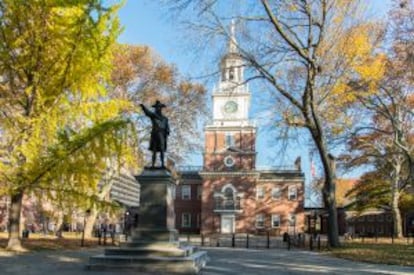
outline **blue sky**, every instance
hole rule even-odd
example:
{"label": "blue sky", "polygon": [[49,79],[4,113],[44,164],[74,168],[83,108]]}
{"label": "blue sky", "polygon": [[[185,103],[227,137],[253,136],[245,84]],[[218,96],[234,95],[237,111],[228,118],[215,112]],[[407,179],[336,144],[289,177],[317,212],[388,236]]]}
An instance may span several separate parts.
{"label": "blue sky", "polygon": [[[121,23],[124,27],[124,31],[119,38],[119,42],[131,44],[144,44],[149,46],[155,50],[163,59],[170,63],[174,63],[182,74],[192,77],[197,77],[203,74],[203,70],[210,64],[202,64],[203,60],[197,60],[193,53],[189,53],[187,48],[188,44],[182,34],[180,24],[169,17],[165,8],[160,7],[159,1],[139,0],[129,0],[120,12]],[[265,127],[260,127],[257,142],[258,159],[257,164],[265,166],[270,165],[278,165],[282,164],[273,158],[276,152],[268,149],[272,135],[270,135]],[[307,175],[309,174],[308,148],[304,145],[299,145],[295,144],[290,150],[291,152],[285,161],[287,165],[293,164],[294,159],[299,155],[302,156],[304,169]],[[380,18],[385,17],[387,11],[390,6],[391,0],[365,0],[369,7],[368,13],[373,16]],[[201,153],[192,157],[189,161],[188,165],[201,165]],[[252,118],[256,119],[253,107]],[[253,98],[253,105],[257,103]],[[199,137],[204,138],[201,132]]]}

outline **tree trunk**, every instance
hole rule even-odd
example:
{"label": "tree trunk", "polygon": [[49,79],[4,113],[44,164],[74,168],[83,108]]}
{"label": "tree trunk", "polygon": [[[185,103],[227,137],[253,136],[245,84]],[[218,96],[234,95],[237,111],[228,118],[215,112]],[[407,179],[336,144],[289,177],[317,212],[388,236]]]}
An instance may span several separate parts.
{"label": "tree trunk", "polygon": [[62,235],[64,223],[64,215],[62,211],[60,211],[58,215],[58,218],[56,226],[56,236],[59,238],[63,238],[63,233]]}
{"label": "tree trunk", "polygon": [[337,213],[335,195],[335,186],[334,179],[335,175],[334,166],[334,162],[330,160],[325,146],[321,137],[316,133],[311,131],[311,133],[318,150],[323,166],[325,178],[323,189],[322,191],[324,204],[326,209],[328,213],[327,226],[327,230],[328,240],[330,247],[340,247]]}
{"label": "tree trunk", "polygon": [[98,213],[96,207],[92,207],[90,213],[86,218],[85,223],[84,234],[85,238],[91,238],[93,235],[94,226]]}
{"label": "tree trunk", "polygon": [[22,202],[24,193],[23,190],[18,190],[16,194],[11,195],[11,200],[9,212],[9,234],[8,243],[6,249],[13,251],[25,251],[21,244],[21,231],[20,224],[21,214]]}
{"label": "tree trunk", "polygon": [[398,164],[394,166],[395,171],[395,174],[392,180],[392,189],[391,187],[392,192],[391,197],[391,208],[393,219],[393,233],[394,237],[401,238],[403,237],[402,230],[402,224],[401,215],[399,207],[400,194],[399,187],[399,177],[401,166]]}
{"label": "tree trunk", "polygon": [[[111,169],[103,176],[102,181],[103,185],[102,185],[101,189],[98,194],[98,198],[102,200],[103,199],[108,195],[113,185],[113,177],[117,174],[116,170],[112,169]],[[90,213],[87,218],[86,216],[85,222],[85,226],[84,230],[85,238],[89,238],[92,237],[95,222],[98,215],[98,210],[95,205],[90,209]]]}

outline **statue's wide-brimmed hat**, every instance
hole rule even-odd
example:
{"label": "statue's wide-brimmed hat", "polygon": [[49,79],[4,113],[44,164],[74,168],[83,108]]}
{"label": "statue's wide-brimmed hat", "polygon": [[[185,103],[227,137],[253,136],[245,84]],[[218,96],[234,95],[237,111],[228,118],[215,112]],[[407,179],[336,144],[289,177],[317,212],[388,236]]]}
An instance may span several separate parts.
{"label": "statue's wide-brimmed hat", "polygon": [[154,108],[163,108],[167,106],[165,105],[158,100],[155,101],[157,102],[153,105],[151,106]]}

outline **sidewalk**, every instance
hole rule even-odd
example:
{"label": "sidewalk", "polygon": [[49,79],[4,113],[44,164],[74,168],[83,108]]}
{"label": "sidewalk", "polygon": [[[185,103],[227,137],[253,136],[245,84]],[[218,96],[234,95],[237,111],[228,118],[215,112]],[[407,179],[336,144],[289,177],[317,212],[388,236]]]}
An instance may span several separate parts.
{"label": "sidewalk", "polygon": [[[268,250],[242,249],[220,248],[203,247],[202,250],[208,251],[209,256],[211,260],[203,270],[201,274],[211,275],[228,274],[315,274],[360,274],[364,275],[385,274],[401,275],[404,274],[414,274],[414,267],[405,267],[354,262],[335,258],[314,252],[295,250],[272,249]],[[102,254],[103,249],[86,249],[75,251],[45,251],[16,255],[6,252],[0,252],[0,274],[5,275],[13,274],[32,275],[91,275],[102,274],[106,275],[125,274],[138,274],[134,272],[98,271],[91,271],[85,270],[85,265],[91,255]]]}

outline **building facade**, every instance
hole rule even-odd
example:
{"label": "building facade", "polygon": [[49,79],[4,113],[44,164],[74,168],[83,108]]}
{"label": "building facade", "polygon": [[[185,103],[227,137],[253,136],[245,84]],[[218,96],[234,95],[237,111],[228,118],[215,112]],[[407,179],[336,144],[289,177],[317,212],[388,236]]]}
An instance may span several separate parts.
{"label": "building facade", "polygon": [[[83,230],[85,211],[77,208],[69,209],[60,209],[50,200],[38,197],[33,194],[26,194],[23,199],[21,222],[22,226],[21,230],[27,229],[33,232],[56,232],[63,222],[63,231],[79,231]],[[131,226],[137,224],[139,203],[140,185],[128,171],[122,169],[121,173],[113,173],[109,176],[109,172],[103,176],[103,180],[99,183],[98,188],[100,192],[104,189],[110,187],[104,199],[108,201],[116,201],[126,209],[128,209],[127,214],[119,216],[104,212],[98,214],[96,224],[99,228],[102,224],[108,225],[111,224],[115,227],[117,232],[121,232],[127,223]],[[7,195],[0,197],[0,232],[8,231],[8,221],[10,205],[10,199]],[[109,185],[105,182],[108,177],[111,179]],[[61,218],[65,216],[65,223]]]}
{"label": "building facade", "polygon": [[227,50],[220,63],[220,79],[216,89],[212,92],[213,110],[213,118],[211,123],[204,128],[205,140],[203,166],[198,169],[181,169],[178,173],[178,182],[175,204],[176,216],[176,227],[181,232],[187,232],[207,234],[224,233],[247,233],[258,234],[266,232],[277,235],[287,232],[292,234],[304,232],[304,176],[300,167],[300,159],[290,168],[257,169],[256,164],[256,127],[249,118],[251,94],[244,78],[244,66],[243,61],[239,54],[233,27]]}

